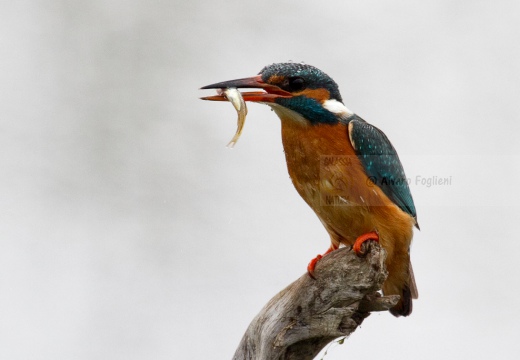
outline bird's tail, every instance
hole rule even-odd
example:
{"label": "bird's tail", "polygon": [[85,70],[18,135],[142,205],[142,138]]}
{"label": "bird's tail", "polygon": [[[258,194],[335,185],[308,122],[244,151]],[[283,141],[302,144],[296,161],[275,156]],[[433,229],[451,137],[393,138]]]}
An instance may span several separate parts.
{"label": "bird's tail", "polygon": [[418,291],[416,285],[412,267],[411,263],[410,261],[408,271],[408,278],[402,286],[396,287],[390,285],[384,284],[383,287],[383,293],[388,294],[395,294],[400,295],[400,300],[390,311],[393,315],[397,317],[402,316],[407,316],[411,314],[413,307],[412,300],[418,298]]}

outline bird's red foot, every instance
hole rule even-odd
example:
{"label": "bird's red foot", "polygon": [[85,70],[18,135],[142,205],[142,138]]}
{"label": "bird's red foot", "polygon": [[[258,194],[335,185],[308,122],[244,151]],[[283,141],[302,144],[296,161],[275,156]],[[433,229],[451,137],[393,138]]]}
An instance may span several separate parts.
{"label": "bird's red foot", "polygon": [[358,255],[362,255],[363,253],[361,249],[363,243],[367,241],[372,240],[378,242],[379,242],[379,236],[377,232],[373,231],[362,235],[357,238],[352,248],[354,252]]}
{"label": "bird's red foot", "polygon": [[310,261],[307,267],[308,274],[314,279],[315,279],[314,271],[317,263],[322,257],[335,250],[338,249],[338,246],[331,244],[331,245],[327,251],[322,255],[318,255]]}
{"label": "bird's red foot", "polygon": [[318,255],[310,261],[307,267],[308,274],[314,279],[315,279],[314,271],[317,263],[323,256],[322,255]]}

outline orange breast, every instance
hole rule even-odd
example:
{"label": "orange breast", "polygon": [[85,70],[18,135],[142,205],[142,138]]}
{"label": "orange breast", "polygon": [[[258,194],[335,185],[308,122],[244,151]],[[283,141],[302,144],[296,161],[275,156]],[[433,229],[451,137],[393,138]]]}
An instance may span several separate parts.
{"label": "orange breast", "polygon": [[[383,245],[386,241],[394,243],[397,237],[407,244],[401,244],[408,248],[412,235],[413,219],[396,206],[381,190],[370,181],[348,138],[348,128],[343,124],[329,125],[325,124],[313,125],[282,118],[282,138],[289,173],[296,190],[316,213],[330,234],[333,243],[353,244],[356,238],[365,233],[376,230],[380,233],[380,239]],[[392,251],[393,246],[389,244],[388,250]]]}

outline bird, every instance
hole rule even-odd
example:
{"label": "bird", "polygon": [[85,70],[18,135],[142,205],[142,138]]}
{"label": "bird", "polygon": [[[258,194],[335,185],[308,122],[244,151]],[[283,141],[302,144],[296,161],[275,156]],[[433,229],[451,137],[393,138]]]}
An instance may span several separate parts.
{"label": "bird", "polygon": [[[412,299],[418,299],[418,294],[410,259],[410,250],[414,227],[419,228],[416,209],[402,164],[394,147],[382,130],[364,120],[345,106],[337,83],[323,71],[308,64],[293,62],[268,64],[255,76],[220,82],[205,86],[200,89],[217,89],[230,88],[259,90],[240,92],[244,100],[270,106],[281,120],[281,134],[287,167],[291,180],[298,193],[316,214],[330,236],[330,246],[323,256],[339,248],[341,244],[351,247],[358,255],[363,253],[363,243],[370,240],[377,241],[387,252],[386,265],[388,276],[382,286],[383,295],[400,295],[399,302],[389,310],[395,317],[411,315],[412,311]],[[316,276],[314,268],[323,255],[318,255],[309,263],[307,270],[312,277]],[[200,98],[213,101],[227,101],[226,97],[221,94]]]}

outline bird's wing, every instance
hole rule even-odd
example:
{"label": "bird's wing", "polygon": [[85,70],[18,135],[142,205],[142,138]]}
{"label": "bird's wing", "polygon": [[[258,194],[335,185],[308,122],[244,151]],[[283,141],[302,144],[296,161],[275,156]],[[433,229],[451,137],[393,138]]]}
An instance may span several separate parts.
{"label": "bird's wing", "polygon": [[393,202],[401,209],[417,220],[417,215],[416,210],[405,173],[396,151],[384,133],[374,126],[368,123],[356,115],[349,122],[348,128],[350,141],[368,176],[384,193]]}

